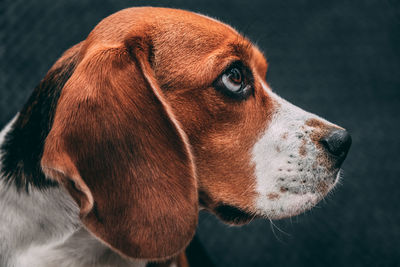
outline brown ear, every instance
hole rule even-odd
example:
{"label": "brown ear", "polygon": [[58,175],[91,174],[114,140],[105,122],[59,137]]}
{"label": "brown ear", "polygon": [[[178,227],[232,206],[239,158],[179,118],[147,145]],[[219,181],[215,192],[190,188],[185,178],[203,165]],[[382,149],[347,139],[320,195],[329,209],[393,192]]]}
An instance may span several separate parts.
{"label": "brown ear", "polygon": [[174,255],[183,250],[194,235],[198,217],[196,181],[193,162],[186,136],[175,119],[158,86],[148,60],[149,56],[149,47],[142,38],[132,38],[120,47],[89,47],[74,73],[63,88],[58,104],[52,128],[46,140],[41,166],[46,175],[62,183],[80,206],[82,221],[89,231],[119,253],[132,258],[161,259]]}

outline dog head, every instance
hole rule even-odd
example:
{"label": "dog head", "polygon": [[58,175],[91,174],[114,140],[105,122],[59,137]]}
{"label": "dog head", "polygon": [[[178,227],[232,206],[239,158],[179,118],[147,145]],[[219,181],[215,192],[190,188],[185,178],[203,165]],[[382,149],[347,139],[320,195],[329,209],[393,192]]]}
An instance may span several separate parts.
{"label": "dog head", "polygon": [[97,237],[122,255],[134,258],[159,259],[169,257],[181,251],[193,236],[197,222],[198,204],[216,214],[226,222],[238,224],[247,222],[256,216],[274,219],[295,215],[312,207],[332,189],[337,181],[340,168],[351,143],[350,137],[344,129],[296,107],[277,96],[265,82],[267,63],[259,49],[229,26],[207,17],[185,11],[159,8],[134,8],[120,11],[99,23],[85,41],[69,50],[56,64],[54,69],[73,62],[74,68],[63,88],[57,106],[53,124],[46,140],[41,165],[46,176],[63,184],[80,207],[82,223]]}

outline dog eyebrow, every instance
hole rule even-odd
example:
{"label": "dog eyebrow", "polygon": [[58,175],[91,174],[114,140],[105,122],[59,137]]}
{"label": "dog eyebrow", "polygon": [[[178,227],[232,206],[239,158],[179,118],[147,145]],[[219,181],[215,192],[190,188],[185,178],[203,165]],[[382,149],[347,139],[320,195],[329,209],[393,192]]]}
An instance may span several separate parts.
{"label": "dog eyebrow", "polygon": [[253,45],[252,43],[242,37],[238,37],[238,39],[230,42],[226,45],[223,49],[215,51],[209,58],[206,64],[210,67],[209,74],[213,73],[209,77],[212,82],[224,71],[231,65],[235,62],[240,62],[247,68],[251,70],[251,62],[255,55]]}
{"label": "dog eyebrow", "polygon": [[264,56],[262,51],[253,43],[243,36],[239,35],[237,39],[233,42],[229,44],[231,51],[234,55],[237,55],[244,64],[250,68],[250,62],[254,62],[254,66],[262,77],[266,75],[268,64]]}
{"label": "dog eyebrow", "polygon": [[233,53],[237,55],[246,60],[249,60],[251,57],[253,53],[253,44],[242,36],[239,36],[236,40],[229,45],[229,46],[232,50]]}

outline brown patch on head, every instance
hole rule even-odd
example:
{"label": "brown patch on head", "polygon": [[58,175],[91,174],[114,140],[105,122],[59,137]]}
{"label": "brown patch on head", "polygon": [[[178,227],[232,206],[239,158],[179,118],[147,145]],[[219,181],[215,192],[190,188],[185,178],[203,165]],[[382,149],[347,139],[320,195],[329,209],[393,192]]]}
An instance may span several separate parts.
{"label": "brown patch on head", "polygon": [[[87,229],[118,252],[131,258],[162,259],[172,256],[184,248],[192,237],[197,223],[197,184],[206,207],[213,210],[220,202],[227,209],[252,212],[255,198],[255,167],[251,159],[252,148],[260,135],[267,127],[275,108],[274,103],[261,86],[258,78],[266,76],[267,64],[261,52],[229,26],[188,11],[148,7],[125,9],[101,21],[83,43],[80,49],[81,59],[74,73],[65,85],[58,103],[53,126],[46,140],[41,165],[46,174],[64,185],[81,208],[81,220]],[[213,85],[216,80],[232,63],[239,61],[248,69],[253,92],[246,100],[232,99],[216,90]]]}
{"label": "brown patch on head", "polygon": [[[182,24],[181,18],[171,17],[168,11],[161,20],[157,20],[158,32],[152,32],[154,40],[153,68],[156,77],[174,113],[188,137],[194,156],[197,171],[199,187],[201,193],[200,200],[206,208],[212,210],[219,203],[235,206],[248,211],[254,210],[254,200],[256,196],[255,187],[254,166],[251,159],[252,148],[260,135],[266,128],[274,111],[274,104],[259,82],[259,77],[264,77],[267,69],[267,64],[261,52],[246,39],[231,28],[221,23],[184,11],[176,11],[179,16],[184,16],[191,20],[190,24]],[[253,92],[247,99],[239,100],[230,97],[215,89],[214,83],[231,64],[238,60],[249,70]]]}
{"label": "brown patch on head", "polygon": [[[100,27],[92,32],[82,47],[82,59],[64,87],[59,100],[52,128],[47,137],[41,162],[41,166],[47,177],[53,178],[65,187],[80,207],[81,221],[90,232],[118,253],[131,258],[148,259],[164,259],[172,256],[184,249],[193,236],[196,228],[198,212],[197,182],[192,154],[186,135],[177,121],[156,80],[149,61],[153,46],[144,29],[139,29],[122,39],[112,38],[113,46],[110,45],[102,34],[108,37],[116,32],[99,32]],[[100,25],[106,23],[106,29],[115,29],[106,18]],[[130,18],[118,17],[123,23],[125,18],[131,20],[136,15],[131,14]]]}
{"label": "brown patch on head", "polygon": [[[194,157],[200,194],[200,200],[205,207],[211,210],[220,203],[235,206],[248,211],[254,210],[255,188],[254,165],[251,159],[252,148],[257,139],[267,126],[275,109],[275,104],[262,87],[258,79],[264,78],[267,70],[267,62],[257,47],[230,27],[222,23],[188,11],[163,8],[145,8],[125,9],[103,20],[89,36],[86,41],[87,47],[100,44],[104,46],[117,47],[122,43],[135,43],[135,38],[127,42],[128,38],[140,34],[151,47],[148,57],[152,73],[174,115],[188,138]],[[245,100],[233,99],[216,90],[214,83],[231,64],[239,61],[250,71],[253,93]]]}
{"label": "brown patch on head", "polygon": [[284,132],[286,133],[283,133],[281,137],[282,137],[282,139],[286,140],[288,137],[288,132]]}
{"label": "brown patch on head", "polygon": [[280,198],[280,195],[277,193],[270,193],[267,195],[268,199],[272,200],[276,200]]}

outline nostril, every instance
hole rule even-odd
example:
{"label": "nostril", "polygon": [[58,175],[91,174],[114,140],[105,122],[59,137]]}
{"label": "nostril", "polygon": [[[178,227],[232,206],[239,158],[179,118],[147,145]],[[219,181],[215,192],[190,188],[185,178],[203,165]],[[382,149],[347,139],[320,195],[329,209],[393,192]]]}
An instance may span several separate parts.
{"label": "nostril", "polygon": [[352,141],[350,134],[345,130],[343,130],[335,129],[322,138],[321,139],[320,141],[327,150],[333,155],[338,157],[343,160],[344,160],[351,145]]}

